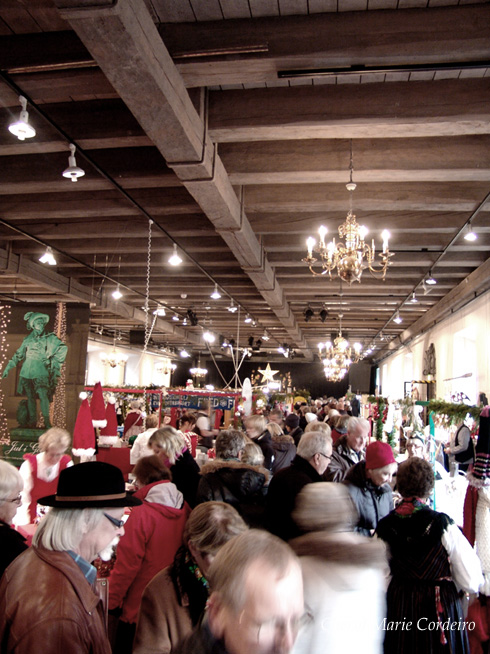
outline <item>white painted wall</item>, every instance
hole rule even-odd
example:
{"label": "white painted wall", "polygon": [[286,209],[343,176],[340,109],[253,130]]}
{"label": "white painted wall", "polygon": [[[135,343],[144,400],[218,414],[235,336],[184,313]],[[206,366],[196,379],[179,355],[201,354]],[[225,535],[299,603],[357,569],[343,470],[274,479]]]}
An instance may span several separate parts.
{"label": "white painted wall", "polygon": [[147,386],[153,384],[160,388],[164,386],[168,387],[170,383],[170,359],[161,355],[148,352],[143,354],[141,350],[130,348],[115,346],[116,353],[128,357],[124,366],[119,365],[113,368],[103,363],[100,355],[104,352],[108,355],[112,353],[113,345],[106,344],[89,340],[87,352],[86,385],[91,386],[100,381],[102,386],[121,387],[119,386],[136,387]]}
{"label": "white painted wall", "polygon": [[[479,391],[490,395],[490,290],[450,316],[427,332],[413,340],[410,344],[381,362],[380,367],[381,390],[383,395],[395,400],[404,397],[404,382],[423,378],[424,352],[434,342],[436,354],[436,398],[449,400],[450,393],[464,392],[473,404],[477,404]],[[451,379],[471,372],[470,378]]]}

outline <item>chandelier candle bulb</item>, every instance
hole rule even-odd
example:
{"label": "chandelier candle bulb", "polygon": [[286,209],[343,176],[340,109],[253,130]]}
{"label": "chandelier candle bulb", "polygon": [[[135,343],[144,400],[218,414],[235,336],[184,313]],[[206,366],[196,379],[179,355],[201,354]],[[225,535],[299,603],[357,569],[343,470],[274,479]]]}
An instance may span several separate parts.
{"label": "chandelier candle bulb", "polygon": [[325,235],[327,234],[328,230],[325,226],[321,225],[318,231],[320,238],[320,246],[324,247],[325,245]]}
{"label": "chandelier candle bulb", "polygon": [[314,238],[310,237],[309,237],[306,242],[307,243],[308,255],[309,256],[311,256],[313,251],[313,248],[315,244],[316,243]]}

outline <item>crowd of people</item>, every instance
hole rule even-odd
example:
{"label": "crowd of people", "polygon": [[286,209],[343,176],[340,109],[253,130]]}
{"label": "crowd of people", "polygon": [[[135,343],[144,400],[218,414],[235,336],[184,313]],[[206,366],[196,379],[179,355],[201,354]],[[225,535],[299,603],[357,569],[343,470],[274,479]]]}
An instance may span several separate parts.
{"label": "crowd of people", "polygon": [[[391,444],[372,438],[371,425],[345,399],[300,405],[286,415],[280,408],[244,418],[242,428],[212,429],[207,406],[200,414],[184,413],[178,429],[147,416],[133,445],[133,484],[128,487],[119,468],[97,461],[74,464],[65,453],[69,446],[69,433],[52,427],[40,438],[41,454],[28,456],[20,470],[0,460],[0,652],[26,654],[40,648],[44,653],[145,654],[193,653],[246,654],[312,654],[362,651],[370,653],[421,652],[469,654],[468,636],[472,623],[465,620],[465,611],[484,583],[479,556],[450,516],[436,511],[430,500],[435,478],[434,466],[427,462],[424,434],[410,433],[404,455],[393,451]],[[38,523],[30,546],[13,525],[16,514],[25,516],[16,524]],[[110,560],[108,579],[97,580],[96,560]],[[132,426],[137,425],[139,408],[132,408]]]}

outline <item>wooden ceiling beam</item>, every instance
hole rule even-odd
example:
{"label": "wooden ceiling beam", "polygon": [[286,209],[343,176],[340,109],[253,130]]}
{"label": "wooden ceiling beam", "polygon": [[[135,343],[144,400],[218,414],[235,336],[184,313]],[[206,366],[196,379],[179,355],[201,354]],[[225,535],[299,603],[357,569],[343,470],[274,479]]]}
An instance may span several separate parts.
{"label": "wooden ceiling beam", "polygon": [[[345,12],[247,19],[230,21],[167,23],[160,25],[160,33],[187,86],[205,86],[256,83],[277,80],[277,70],[335,68],[362,64],[381,67],[392,64],[442,63],[490,59],[490,8],[487,4],[461,7]],[[261,53],[253,52],[253,48],[261,48]]]}
{"label": "wooden ceiling beam", "polygon": [[487,79],[459,79],[451,80],[383,83],[379,84],[347,84],[277,88],[271,93],[269,89],[230,90],[210,93],[210,136],[217,142],[306,139],[404,138],[490,134],[490,86]]}
{"label": "wooden ceiling beam", "polygon": [[[88,9],[80,0],[55,0],[63,18],[69,22],[135,117],[190,193],[196,200],[271,307],[282,310],[285,304],[284,295],[275,280],[273,271],[233,189],[220,158],[206,134],[206,123],[197,112],[144,4],[133,0],[115,5]],[[283,318],[286,327],[293,328],[288,315]]]}

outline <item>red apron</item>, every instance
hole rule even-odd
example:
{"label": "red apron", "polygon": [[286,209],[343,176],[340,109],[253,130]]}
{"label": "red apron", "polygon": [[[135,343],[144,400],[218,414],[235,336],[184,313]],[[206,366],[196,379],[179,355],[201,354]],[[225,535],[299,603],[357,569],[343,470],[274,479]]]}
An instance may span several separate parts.
{"label": "red apron", "polygon": [[[36,517],[36,509],[38,499],[45,496],[51,495],[56,493],[59,474],[50,482],[43,481],[37,477],[37,459],[35,454],[25,454],[23,458],[28,461],[31,466],[32,474],[32,479],[33,485],[31,491],[31,501],[29,507],[30,522],[34,524]],[[60,465],[59,472],[66,468],[67,464],[71,461],[71,457],[67,455],[63,455],[60,461]]]}

